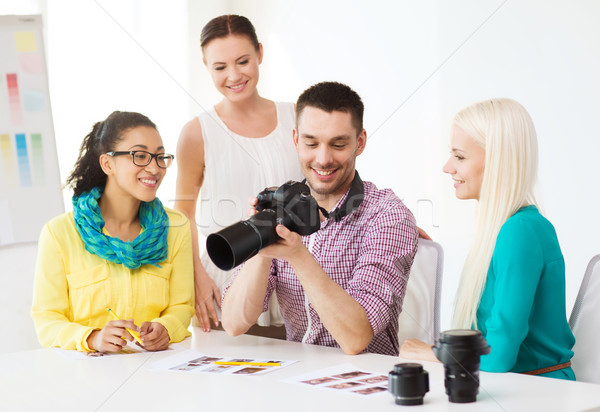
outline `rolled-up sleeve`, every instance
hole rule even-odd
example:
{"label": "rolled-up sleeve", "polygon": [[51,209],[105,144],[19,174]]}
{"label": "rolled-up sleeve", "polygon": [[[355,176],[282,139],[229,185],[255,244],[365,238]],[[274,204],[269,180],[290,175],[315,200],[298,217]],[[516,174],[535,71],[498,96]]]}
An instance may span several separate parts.
{"label": "rolled-up sleeve", "polygon": [[375,336],[387,328],[393,317],[397,317],[401,307],[411,266],[417,249],[418,239],[416,224],[413,216],[405,209],[396,208],[379,214],[368,227],[359,250],[358,260],[346,290],[365,310]]}

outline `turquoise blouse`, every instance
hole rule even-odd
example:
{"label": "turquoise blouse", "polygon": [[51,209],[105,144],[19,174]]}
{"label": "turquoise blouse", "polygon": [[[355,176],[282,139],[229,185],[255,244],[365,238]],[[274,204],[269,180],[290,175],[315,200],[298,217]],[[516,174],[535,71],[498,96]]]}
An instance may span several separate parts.
{"label": "turquoise blouse", "polygon": [[[481,370],[492,372],[523,372],[548,367],[567,362],[572,358],[575,339],[567,322],[565,305],[565,265],[555,230],[551,223],[541,215],[535,206],[527,206],[520,209],[503,224],[497,238],[484,289],[477,312],[477,325],[491,347],[491,353],[481,357]],[[541,375],[556,378],[576,380],[571,367]]]}

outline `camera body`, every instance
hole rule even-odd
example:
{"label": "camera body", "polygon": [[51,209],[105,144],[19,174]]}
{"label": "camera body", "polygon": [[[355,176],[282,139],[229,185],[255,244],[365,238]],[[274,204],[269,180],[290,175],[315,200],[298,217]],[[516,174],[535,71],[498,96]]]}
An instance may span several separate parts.
{"label": "camera body", "polygon": [[309,235],[320,229],[319,207],[315,199],[311,196],[309,187],[305,183],[289,181],[278,187],[266,188],[257,195],[258,203],[256,207],[258,213],[243,221],[236,223],[208,236],[206,245],[208,254],[215,265],[223,270],[230,270],[257,254],[259,250],[277,241],[279,237],[276,232],[275,227],[280,224],[301,235]]}
{"label": "camera body", "polygon": [[290,230],[302,235],[309,235],[317,231],[320,227],[319,207],[315,199],[310,195],[310,191],[307,185],[300,182],[289,181],[278,187],[273,187],[267,188],[260,192],[257,196],[258,203],[256,207],[258,212],[267,212],[276,218],[277,224],[282,224]]}

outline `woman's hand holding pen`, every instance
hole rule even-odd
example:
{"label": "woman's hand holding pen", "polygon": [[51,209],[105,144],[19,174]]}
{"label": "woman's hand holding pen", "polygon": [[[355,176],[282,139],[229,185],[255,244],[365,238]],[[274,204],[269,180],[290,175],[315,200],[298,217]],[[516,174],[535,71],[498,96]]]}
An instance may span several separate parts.
{"label": "woman's hand holding pen", "polygon": [[127,341],[133,341],[133,337],[126,329],[128,328],[134,331],[139,331],[140,329],[135,324],[132,319],[128,320],[114,320],[107,323],[103,329],[99,330],[94,330],[87,338],[88,347],[99,352],[120,352],[123,347],[127,345]]}
{"label": "woman's hand holding pen", "polygon": [[158,351],[167,349],[169,345],[170,338],[168,333],[165,327],[161,324],[157,322],[144,322],[141,326],[141,331],[140,336],[144,344],[144,348],[149,351]]}

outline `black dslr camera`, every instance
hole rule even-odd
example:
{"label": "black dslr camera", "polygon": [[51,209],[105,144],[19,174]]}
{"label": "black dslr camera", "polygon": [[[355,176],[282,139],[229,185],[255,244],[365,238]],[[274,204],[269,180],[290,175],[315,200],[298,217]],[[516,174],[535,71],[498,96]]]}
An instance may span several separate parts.
{"label": "black dslr camera", "polygon": [[261,249],[280,239],[275,230],[276,224],[282,224],[290,230],[302,235],[308,235],[317,231],[320,227],[319,207],[316,201],[310,194],[310,190],[305,183],[289,181],[278,187],[267,188],[257,195],[258,203],[256,207],[258,213],[246,220],[236,223],[208,236],[206,245],[208,254],[215,265],[223,270],[230,270],[258,253]]}

